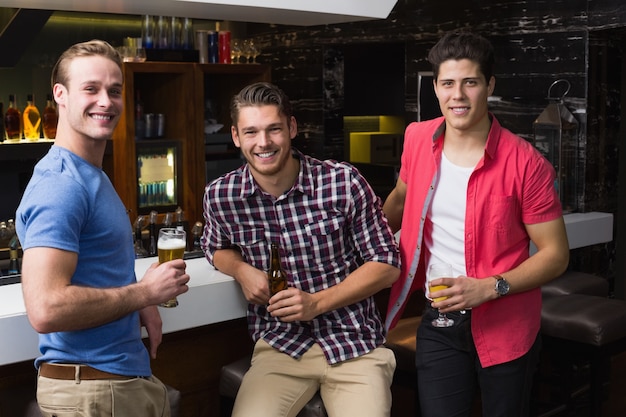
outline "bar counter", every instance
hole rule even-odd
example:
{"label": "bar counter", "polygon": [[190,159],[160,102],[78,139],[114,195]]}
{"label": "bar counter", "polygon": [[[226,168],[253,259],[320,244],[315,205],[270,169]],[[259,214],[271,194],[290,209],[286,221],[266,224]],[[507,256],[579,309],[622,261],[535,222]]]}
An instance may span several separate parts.
{"label": "bar counter", "polygon": [[[160,308],[164,334],[176,332],[245,317],[246,311],[246,303],[239,286],[233,278],[214,269],[205,258],[187,259],[187,270],[190,276],[189,291],[179,297],[179,306],[175,308]],[[21,292],[21,284],[0,285],[0,360],[0,366],[31,359],[39,355],[37,339],[37,335],[28,322]],[[571,249],[612,241],[613,215],[608,213],[590,212],[568,214],[564,216]],[[156,258],[137,259],[135,270],[139,280],[145,271]]]}
{"label": "bar counter", "polygon": [[[187,259],[187,271],[190,276],[189,291],[178,298],[179,306],[175,308],[159,308],[163,322],[163,333],[165,334],[245,317],[247,305],[240,288],[233,278],[214,269],[205,258]],[[20,283],[0,286],[0,356],[0,365],[8,364],[33,359],[39,355],[37,334],[30,325],[27,318]],[[156,262],[156,258],[137,259],[135,270],[139,280],[152,262]]]}
{"label": "bar counter", "polygon": [[[219,377],[221,367],[252,353],[253,344],[247,330],[245,315],[246,304],[238,284],[230,277],[217,271],[203,258],[187,259],[187,270],[190,275],[189,291],[179,297],[179,306],[171,309],[160,308],[163,324],[163,340],[159,348],[157,359],[151,362],[153,373],[165,383],[178,389],[181,393],[181,404],[180,417],[220,417]],[[39,355],[37,335],[27,320],[21,290],[21,284],[0,285],[0,416],[23,416],[23,408],[35,397],[36,375],[32,360]],[[571,249],[612,241],[613,215],[605,213],[577,213],[564,216]],[[135,270],[139,280],[155,258],[137,259]],[[379,300],[381,309],[385,309],[386,298],[384,293]]]}

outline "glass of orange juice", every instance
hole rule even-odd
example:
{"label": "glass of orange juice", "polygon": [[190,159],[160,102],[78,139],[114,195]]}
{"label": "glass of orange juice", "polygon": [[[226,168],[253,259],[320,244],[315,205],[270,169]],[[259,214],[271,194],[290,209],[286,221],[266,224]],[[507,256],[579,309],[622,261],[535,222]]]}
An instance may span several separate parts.
{"label": "glass of orange juice", "polygon": [[[431,293],[448,288],[447,286],[441,285],[431,286],[430,283],[433,279],[445,277],[449,278],[453,276],[452,267],[450,264],[444,263],[436,263],[429,266],[427,275],[428,291],[427,298],[432,301],[438,302],[446,299],[448,297],[443,297],[431,298]],[[449,327],[454,324],[454,320],[448,317],[443,313],[439,312],[438,317],[431,322],[434,327]]]}

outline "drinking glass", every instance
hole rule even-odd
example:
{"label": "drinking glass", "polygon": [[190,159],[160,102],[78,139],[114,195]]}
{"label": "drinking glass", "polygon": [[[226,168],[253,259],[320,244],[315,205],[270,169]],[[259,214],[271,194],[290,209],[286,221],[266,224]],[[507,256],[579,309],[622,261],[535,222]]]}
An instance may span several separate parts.
{"label": "drinking glass", "polygon": [[231,62],[234,63],[240,63],[240,61],[242,54],[242,49],[240,45],[240,41],[238,39],[234,39],[231,43]]}
{"label": "drinking glass", "polygon": [[155,29],[156,47],[158,49],[169,49],[170,47],[169,43],[170,37],[170,27],[169,22],[165,16],[159,16],[157,20]]}
{"label": "drinking glass", "polygon": [[[163,228],[159,230],[157,245],[159,263],[162,263],[176,259],[183,259],[186,246],[186,231],[175,228]],[[161,306],[170,308],[179,305],[176,297],[161,304]]]}
{"label": "drinking glass", "polygon": [[154,17],[149,15],[145,15],[142,19],[142,41],[143,47],[149,49],[154,47],[155,25]]}
{"label": "drinking glass", "polygon": [[252,57],[252,62],[253,64],[257,64],[256,59],[260,54],[260,52],[259,48],[255,45],[253,41],[250,41],[249,44],[249,49],[251,53]]}
{"label": "drinking glass", "polygon": [[182,21],[177,17],[170,17],[170,25],[168,34],[169,38],[169,45],[168,45],[170,49],[181,49],[182,45],[181,37],[182,33]]}
{"label": "drinking glass", "polygon": [[245,57],[245,59],[244,63],[249,64],[251,61],[252,52],[251,47],[251,41],[247,39],[243,41],[242,48],[242,53]]}
{"label": "drinking glass", "polygon": [[184,18],[182,23],[181,36],[181,45],[182,49],[188,50],[193,49],[193,39],[194,34],[193,29],[192,19],[188,18]]}
{"label": "drinking glass", "polygon": [[[428,288],[427,298],[430,300],[435,302],[444,300],[448,297],[439,297],[435,299],[431,299],[430,293],[448,288],[448,286],[443,285],[431,286],[430,284],[431,280],[444,277],[450,278],[453,274],[451,265],[446,263],[439,263],[437,264],[433,264],[429,267],[427,276]],[[438,317],[432,321],[432,326],[442,328],[454,325],[454,320],[448,317],[443,313],[439,312]]]}

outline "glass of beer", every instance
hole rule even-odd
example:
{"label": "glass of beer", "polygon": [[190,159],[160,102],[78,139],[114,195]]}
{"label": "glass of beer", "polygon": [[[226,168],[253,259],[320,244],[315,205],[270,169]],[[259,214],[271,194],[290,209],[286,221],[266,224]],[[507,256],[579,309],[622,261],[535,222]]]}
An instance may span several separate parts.
{"label": "glass of beer", "polygon": [[[445,277],[450,278],[453,274],[451,265],[446,263],[441,263],[430,265],[427,275],[428,289],[427,298],[436,302],[444,300],[448,297],[438,297],[434,299],[430,296],[431,292],[436,292],[448,288],[447,286],[441,285],[431,286],[430,281],[439,278]],[[431,322],[434,327],[451,327],[455,321],[439,311],[438,317]]]}
{"label": "glass of beer", "polygon": [[[176,259],[183,259],[186,246],[186,231],[174,228],[161,228],[159,232],[157,244],[159,263],[162,263]],[[178,306],[177,298],[173,298],[160,305],[169,308]]]}

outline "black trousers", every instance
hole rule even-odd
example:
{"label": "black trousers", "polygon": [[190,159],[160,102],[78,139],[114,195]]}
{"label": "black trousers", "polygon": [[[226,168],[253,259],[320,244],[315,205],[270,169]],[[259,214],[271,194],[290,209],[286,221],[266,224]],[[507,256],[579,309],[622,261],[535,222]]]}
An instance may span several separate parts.
{"label": "black trousers", "polygon": [[533,377],[538,365],[541,343],[539,335],[528,353],[522,357],[507,363],[484,368],[480,364],[471,333],[471,311],[448,313],[447,316],[455,320],[454,326],[446,328],[437,328],[432,326],[431,321],[437,317],[438,311],[427,306],[417,333],[417,345],[416,362],[419,397],[422,417],[470,417],[476,397],[476,392],[480,392],[484,417],[529,417],[530,399]]}

